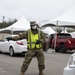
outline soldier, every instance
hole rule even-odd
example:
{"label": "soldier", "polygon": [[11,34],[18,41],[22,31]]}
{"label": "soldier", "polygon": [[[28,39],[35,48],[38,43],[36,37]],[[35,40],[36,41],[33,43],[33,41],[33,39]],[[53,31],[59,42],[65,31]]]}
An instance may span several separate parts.
{"label": "soldier", "polygon": [[36,22],[30,22],[30,26],[31,28],[27,31],[22,33],[18,36],[13,38],[13,39],[18,40],[18,39],[22,39],[26,38],[27,39],[28,47],[27,53],[25,54],[25,58],[23,62],[23,64],[21,68],[21,75],[24,75],[33,57],[36,56],[37,58],[38,63],[39,75],[44,75],[43,72],[43,71],[45,68],[44,60],[45,62],[44,54],[42,49],[43,43],[45,39],[45,36],[43,32],[41,31],[39,31],[41,30],[37,28],[37,26]]}

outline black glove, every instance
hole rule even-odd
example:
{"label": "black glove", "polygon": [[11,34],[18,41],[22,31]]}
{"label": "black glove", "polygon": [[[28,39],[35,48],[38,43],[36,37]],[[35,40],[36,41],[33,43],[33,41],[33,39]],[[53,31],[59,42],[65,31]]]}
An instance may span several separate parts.
{"label": "black glove", "polygon": [[36,43],[37,44],[41,43],[41,41],[39,40],[37,40]]}
{"label": "black glove", "polygon": [[13,40],[13,38],[12,37],[8,37],[7,40],[10,41],[8,40]]}

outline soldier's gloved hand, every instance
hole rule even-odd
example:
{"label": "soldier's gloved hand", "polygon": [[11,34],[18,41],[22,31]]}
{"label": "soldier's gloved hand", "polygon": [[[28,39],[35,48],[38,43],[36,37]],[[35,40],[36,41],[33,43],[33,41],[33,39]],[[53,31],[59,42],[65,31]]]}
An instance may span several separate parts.
{"label": "soldier's gloved hand", "polygon": [[40,44],[41,42],[42,41],[38,40],[37,39],[36,44]]}
{"label": "soldier's gloved hand", "polygon": [[13,38],[11,37],[7,38],[10,40],[13,40]]}
{"label": "soldier's gloved hand", "polygon": [[10,40],[12,40],[12,37],[7,37],[6,39],[9,41]]}

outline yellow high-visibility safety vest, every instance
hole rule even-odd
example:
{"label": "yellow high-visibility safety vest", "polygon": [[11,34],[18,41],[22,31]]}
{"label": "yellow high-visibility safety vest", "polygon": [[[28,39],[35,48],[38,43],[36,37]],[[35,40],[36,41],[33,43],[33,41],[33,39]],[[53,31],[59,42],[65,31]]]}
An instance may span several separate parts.
{"label": "yellow high-visibility safety vest", "polygon": [[32,29],[28,30],[28,47],[29,49],[40,48],[42,47],[41,42],[40,44],[36,44],[36,41],[39,40],[40,40],[40,35],[38,31],[38,33],[34,35],[31,30]]}

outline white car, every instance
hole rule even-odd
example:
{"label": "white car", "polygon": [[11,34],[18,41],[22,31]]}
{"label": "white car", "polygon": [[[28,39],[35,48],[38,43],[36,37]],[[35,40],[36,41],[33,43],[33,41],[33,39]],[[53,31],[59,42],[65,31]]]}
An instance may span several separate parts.
{"label": "white car", "polygon": [[25,53],[27,50],[27,43],[26,39],[18,40],[19,41],[14,41],[9,37],[13,37],[15,35],[10,35],[12,36],[8,36],[0,41],[0,52],[4,53],[8,53],[12,56],[17,53]]}
{"label": "white car", "polygon": [[67,65],[64,69],[63,75],[75,75],[75,53],[73,53],[70,57],[70,58]]}

